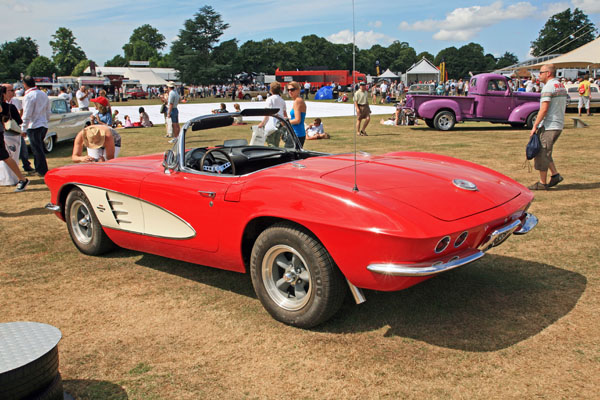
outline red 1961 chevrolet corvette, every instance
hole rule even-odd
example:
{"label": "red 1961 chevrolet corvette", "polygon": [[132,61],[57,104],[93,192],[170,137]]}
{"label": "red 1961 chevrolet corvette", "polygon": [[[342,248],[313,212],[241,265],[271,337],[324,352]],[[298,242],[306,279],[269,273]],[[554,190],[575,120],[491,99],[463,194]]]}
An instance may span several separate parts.
{"label": "red 1961 chevrolet corvette", "polygon": [[522,185],[494,171],[466,161],[433,154],[400,151],[383,155],[353,154],[330,155],[302,149],[288,121],[280,120],[280,129],[265,140],[252,136],[248,125],[234,125],[235,116],[274,115],[277,110],[246,109],[239,114],[218,114],[199,117],[187,122],[172,150],[159,154],[115,159],[108,162],[72,165],[50,170],[45,179],[51,191],[51,202],[46,206],[65,222],[74,244],[85,254],[99,255],[117,246],[199,264],[240,272],[250,272],[256,294],[268,312],[279,321],[303,328],[313,327],[329,319],[340,307],[347,292],[359,303],[365,300],[362,289],[389,291],[402,290],[441,273],[477,260],[512,234],[525,234],[535,227],[538,219],[526,212],[533,199],[532,193]]}

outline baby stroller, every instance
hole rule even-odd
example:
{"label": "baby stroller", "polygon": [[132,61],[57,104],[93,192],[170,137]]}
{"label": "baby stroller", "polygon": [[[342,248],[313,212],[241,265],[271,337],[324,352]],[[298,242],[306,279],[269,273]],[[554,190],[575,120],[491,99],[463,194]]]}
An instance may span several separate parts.
{"label": "baby stroller", "polygon": [[412,108],[404,107],[401,112],[401,124],[404,125],[415,125],[415,120],[416,120],[414,111]]}

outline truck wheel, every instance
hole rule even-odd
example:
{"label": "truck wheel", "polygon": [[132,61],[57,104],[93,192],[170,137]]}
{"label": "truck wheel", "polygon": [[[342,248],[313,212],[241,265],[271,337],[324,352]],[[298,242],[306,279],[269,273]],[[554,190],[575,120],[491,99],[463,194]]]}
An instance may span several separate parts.
{"label": "truck wheel", "polygon": [[455,116],[451,111],[444,110],[437,113],[434,118],[433,123],[435,128],[442,131],[446,131],[451,130],[454,126],[456,121]]}
{"label": "truck wheel", "polygon": [[424,120],[427,126],[431,128],[435,128],[434,124],[432,119],[426,119]]}
{"label": "truck wheel", "polygon": [[342,304],[345,294],[344,279],[324,246],[309,233],[290,224],[283,223],[272,226],[261,233],[257,239],[252,250],[250,268],[252,282],[257,296],[267,311],[277,320],[290,325],[303,328],[311,328],[325,321],[338,311]]}
{"label": "truck wheel", "polygon": [[252,98],[250,94],[245,94],[244,97],[245,100],[251,100],[251,98]]}
{"label": "truck wheel", "polygon": [[533,111],[528,117],[526,121],[526,125],[528,129],[532,129],[535,122],[537,118],[538,113],[537,111]]}

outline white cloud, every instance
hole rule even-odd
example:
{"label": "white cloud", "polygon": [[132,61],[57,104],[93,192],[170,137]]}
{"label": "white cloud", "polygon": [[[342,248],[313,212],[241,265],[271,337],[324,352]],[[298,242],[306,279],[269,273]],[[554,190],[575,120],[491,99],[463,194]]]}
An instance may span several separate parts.
{"label": "white cloud", "polygon": [[377,28],[381,28],[383,25],[382,21],[381,21],[377,20],[379,21],[369,22],[369,26],[371,26]]}
{"label": "white cloud", "polygon": [[585,12],[585,13],[594,14],[600,13],[600,1],[596,0],[572,0],[573,7],[575,7],[579,8]]}
{"label": "white cloud", "polygon": [[477,5],[465,8],[458,8],[448,13],[444,20],[437,20],[429,19],[415,22],[411,24],[404,21],[399,25],[399,29],[404,30],[429,31],[439,30],[432,37],[437,40],[446,40],[467,41],[474,37],[480,30],[505,20],[518,19],[523,19],[531,16],[535,14],[536,8],[528,2],[521,2],[504,7],[502,1],[498,1],[488,6],[479,6]]}
{"label": "white cloud", "polygon": [[571,7],[570,3],[566,2],[558,2],[556,3],[548,3],[542,11],[541,14],[543,17],[547,18],[558,13],[562,12]]}
{"label": "white cloud", "polygon": [[[394,41],[394,39],[384,34],[375,32],[371,30],[367,32],[363,31],[356,32],[356,36],[355,40],[356,46],[363,49],[367,49],[376,44],[382,44],[388,45]],[[343,30],[339,32],[326,37],[327,40],[333,43],[352,43],[353,39],[351,30]]]}

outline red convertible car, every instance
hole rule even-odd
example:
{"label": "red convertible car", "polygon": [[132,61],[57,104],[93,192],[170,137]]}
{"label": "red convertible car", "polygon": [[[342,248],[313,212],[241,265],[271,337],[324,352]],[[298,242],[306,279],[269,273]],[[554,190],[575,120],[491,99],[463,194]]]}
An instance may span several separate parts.
{"label": "red convertible car", "polygon": [[279,321],[306,329],[324,322],[338,311],[348,290],[358,303],[365,300],[362,289],[389,291],[402,290],[441,273],[475,261],[513,234],[525,234],[535,227],[537,219],[526,211],[534,197],[527,188],[497,172],[469,162],[440,155],[411,152],[397,152],[376,156],[365,154],[330,155],[302,149],[288,121],[280,120],[280,131],[265,139],[252,134],[249,125],[234,125],[234,117],[272,115],[278,110],[247,109],[239,113],[213,114],[196,118],[186,123],[173,149],[161,154],[113,159],[107,162],[71,165],[51,170],[44,178],[51,191],[51,202],[46,206],[65,222],[74,244],[85,254],[99,255],[117,246],[198,264],[250,274],[256,294],[268,312]]}

